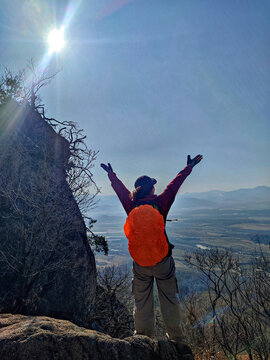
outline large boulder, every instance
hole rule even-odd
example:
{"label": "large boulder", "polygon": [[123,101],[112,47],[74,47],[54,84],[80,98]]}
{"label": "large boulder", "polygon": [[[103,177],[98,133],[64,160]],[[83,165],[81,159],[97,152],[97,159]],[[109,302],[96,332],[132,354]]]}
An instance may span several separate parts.
{"label": "large boulder", "polygon": [[61,136],[41,117],[39,113],[28,106],[23,107],[14,102],[0,106],[0,291],[0,312],[6,312],[52,316],[71,320],[79,324],[85,324],[94,302],[96,287],[96,272],[95,259],[88,242],[85,224],[72,192],[66,180],[70,159],[69,142]]}
{"label": "large boulder", "polygon": [[167,341],[156,341],[144,336],[134,336],[123,339],[117,339],[104,334],[77,326],[70,322],[65,320],[58,320],[47,317],[39,317],[5,314],[0,315],[0,360],[48,360],[52,359],[63,360],[83,360],[81,359],[105,360],[192,360],[193,356],[188,348],[184,346],[182,350],[176,347],[174,343]]}

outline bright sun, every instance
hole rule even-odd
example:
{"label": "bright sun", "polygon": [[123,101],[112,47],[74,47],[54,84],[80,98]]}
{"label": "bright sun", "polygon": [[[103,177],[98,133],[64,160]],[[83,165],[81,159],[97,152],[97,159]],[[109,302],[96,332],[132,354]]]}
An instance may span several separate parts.
{"label": "bright sun", "polygon": [[55,52],[59,52],[63,47],[65,43],[64,38],[63,29],[55,29],[50,32],[48,37],[49,51],[51,53]]}

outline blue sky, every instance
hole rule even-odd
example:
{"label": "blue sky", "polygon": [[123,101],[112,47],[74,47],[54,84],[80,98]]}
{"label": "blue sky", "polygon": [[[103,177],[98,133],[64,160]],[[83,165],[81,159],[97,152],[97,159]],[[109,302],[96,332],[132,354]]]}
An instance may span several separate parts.
{"label": "blue sky", "polygon": [[62,69],[53,82],[41,92],[49,117],[77,122],[86,132],[88,145],[99,152],[93,171],[95,179],[105,195],[113,193],[105,174],[99,166],[99,162],[110,162],[118,175],[131,190],[138,175],[147,174],[158,179],[157,192],[161,192],[168,182],[185,166],[187,154],[203,154],[204,158],[183,185],[182,192],[197,192],[215,189],[227,190],[260,185],[270,185],[269,148],[270,123],[269,119],[270,69],[269,25],[270,2],[266,0],[225,0],[98,0],[86,1],[0,0],[0,64],[15,70],[25,67],[28,59],[33,58],[38,63],[47,51],[46,37],[52,26],[58,26],[72,13],[65,35],[66,47],[51,59],[51,69]]}

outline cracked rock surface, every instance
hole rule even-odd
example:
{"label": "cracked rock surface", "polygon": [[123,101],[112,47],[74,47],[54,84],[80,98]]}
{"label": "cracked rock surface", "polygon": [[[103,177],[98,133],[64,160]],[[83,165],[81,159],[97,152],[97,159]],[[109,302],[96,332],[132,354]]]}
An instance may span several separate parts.
{"label": "cracked rock surface", "polygon": [[134,360],[177,360],[175,359],[184,360],[193,359],[191,352],[188,354],[180,354],[176,347],[172,342],[166,341],[156,341],[144,336],[134,336],[123,339],[117,339],[101,333],[78,326],[67,320],[62,320],[41,316],[30,316],[6,314],[0,314],[0,360],[33,360],[37,359],[42,360],[58,359],[69,360]]}

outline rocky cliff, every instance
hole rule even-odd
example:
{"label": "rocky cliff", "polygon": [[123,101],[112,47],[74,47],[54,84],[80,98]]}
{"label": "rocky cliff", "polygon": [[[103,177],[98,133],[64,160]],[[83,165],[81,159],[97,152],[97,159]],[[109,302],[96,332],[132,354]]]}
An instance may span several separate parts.
{"label": "rocky cliff", "polygon": [[64,320],[58,320],[46,317],[42,317],[2,314],[0,317],[0,360],[27,360],[31,359],[46,360],[54,359],[63,360],[80,360],[84,359],[103,360],[190,360],[194,359],[189,350],[186,346],[178,347],[172,342],[166,341],[156,341],[144,336],[136,336],[130,337],[120,340],[98,332],[79,327],[68,321]]}
{"label": "rocky cliff", "polygon": [[96,272],[95,259],[87,240],[86,229],[83,219],[66,179],[66,170],[69,164],[70,153],[68,141],[58,134],[54,130],[39,114],[28,106],[23,107],[12,101],[7,105],[0,105],[0,293],[0,312],[7,312],[27,314],[47,315],[71,320],[79,324],[84,324],[89,314],[95,297],[96,281]]}

